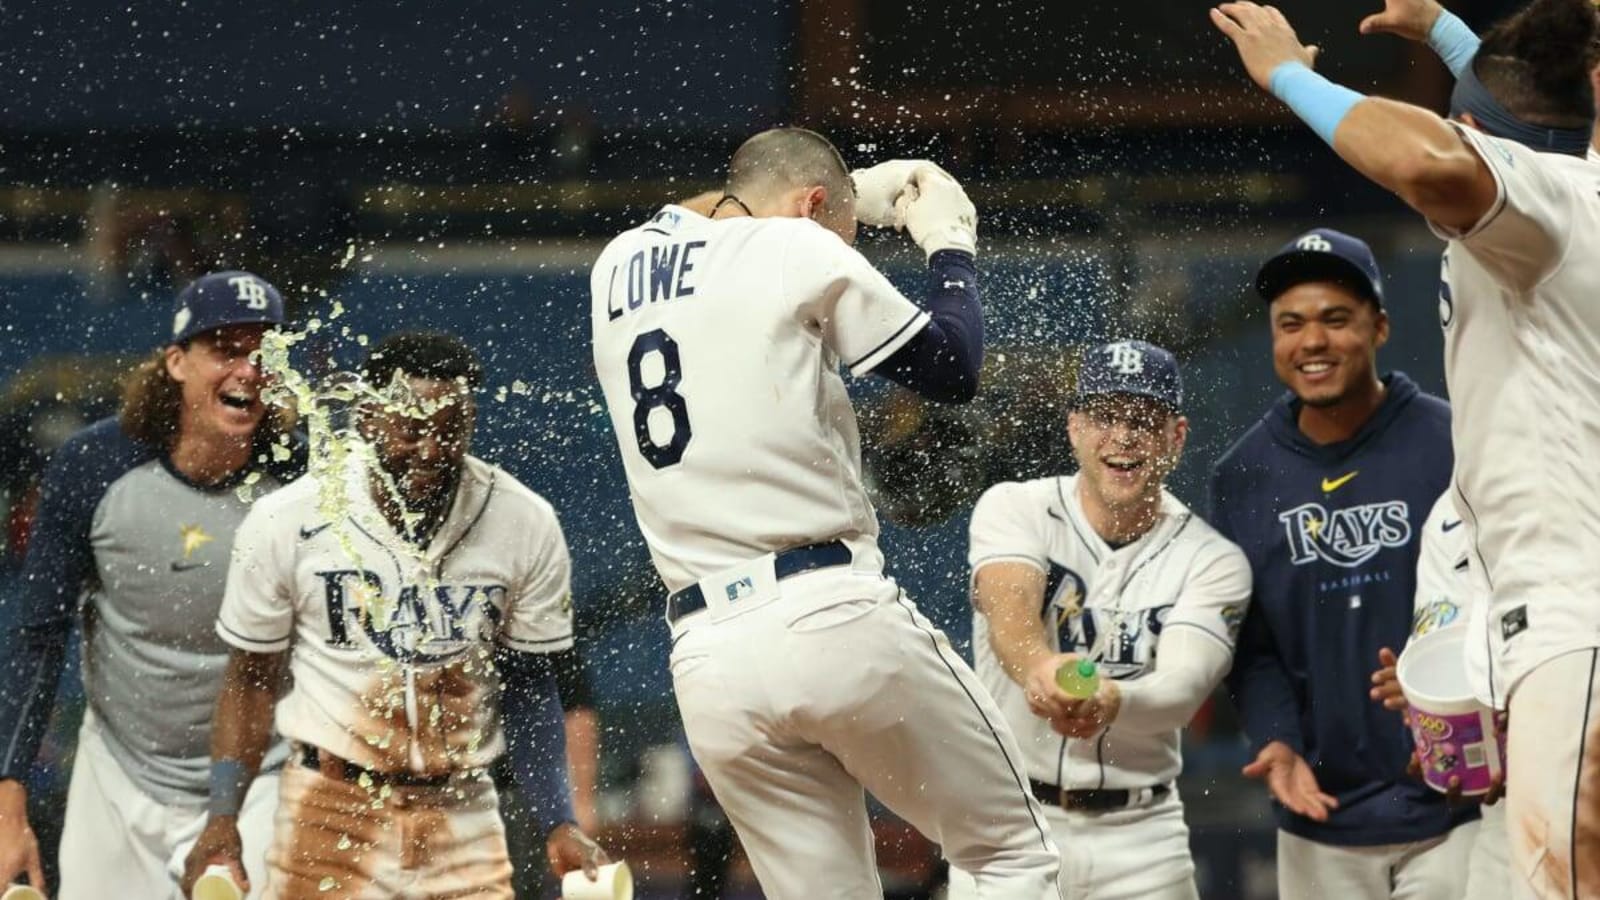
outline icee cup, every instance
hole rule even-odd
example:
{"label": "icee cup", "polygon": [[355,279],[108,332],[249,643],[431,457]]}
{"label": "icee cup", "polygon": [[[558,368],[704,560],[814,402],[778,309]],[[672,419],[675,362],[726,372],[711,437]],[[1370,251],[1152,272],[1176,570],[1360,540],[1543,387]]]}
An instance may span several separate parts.
{"label": "icee cup", "polygon": [[1397,663],[1397,678],[1409,706],[1410,726],[1425,782],[1436,791],[1448,792],[1451,777],[1458,778],[1462,795],[1470,796],[1488,793],[1493,780],[1505,772],[1505,735],[1498,729],[1494,710],[1477,700],[1470,686],[1465,663],[1466,628],[1460,624],[1427,633],[1408,642]]}

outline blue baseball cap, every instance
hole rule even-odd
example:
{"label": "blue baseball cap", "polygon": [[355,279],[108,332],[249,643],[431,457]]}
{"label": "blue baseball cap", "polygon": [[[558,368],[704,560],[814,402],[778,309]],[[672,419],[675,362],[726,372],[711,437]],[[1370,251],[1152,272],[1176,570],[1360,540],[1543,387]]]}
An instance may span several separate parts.
{"label": "blue baseball cap", "polygon": [[257,275],[242,271],[224,271],[205,275],[185,287],[176,298],[169,342],[173,345],[183,343],[200,334],[230,325],[261,324],[280,326],[285,323],[284,302],[278,290],[271,284]]}
{"label": "blue baseball cap", "polygon": [[1301,235],[1290,242],[1261,266],[1256,278],[1256,288],[1261,297],[1269,303],[1294,286],[1307,282],[1326,281],[1338,284],[1370,300],[1381,309],[1383,305],[1382,274],[1369,245],[1360,239],[1333,229],[1318,228]]}
{"label": "blue baseball cap", "polygon": [[1127,340],[1113,342],[1094,347],[1085,352],[1079,365],[1074,404],[1080,406],[1091,397],[1114,394],[1127,394],[1150,397],[1167,405],[1174,411],[1181,410],[1183,401],[1183,385],[1176,358],[1169,351],[1144,341]]}

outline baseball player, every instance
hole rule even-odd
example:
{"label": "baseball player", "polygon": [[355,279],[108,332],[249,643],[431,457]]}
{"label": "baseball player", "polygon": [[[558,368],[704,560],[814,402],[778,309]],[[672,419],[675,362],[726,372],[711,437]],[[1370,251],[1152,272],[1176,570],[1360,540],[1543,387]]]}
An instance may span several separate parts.
{"label": "baseball player", "polygon": [[[1062,886],[1068,896],[1088,900],[1197,898],[1183,808],[1173,783],[1181,768],[1180,731],[1230,668],[1235,637],[1250,597],[1250,569],[1243,553],[1164,490],[1163,483],[1179,460],[1188,430],[1177,363],[1169,352],[1138,340],[1093,347],[1083,358],[1068,428],[1079,470],[1076,475],[997,484],[986,491],[973,512],[970,531],[976,669],[1021,742],[1032,791],[1045,807],[1061,852]],[[1056,670],[1086,658],[1099,664],[1099,691],[1089,700],[1076,701],[1057,686]],[[951,869],[950,898],[976,897],[970,875]]]}
{"label": "baseball player", "polygon": [[[213,731],[209,822],[187,861],[186,887],[210,864],[227,864],[242,876],[236,814],[262,758],[274,709],[278,728],[293,743],[270,848],[263,896],[273,898],[510,898],[511,867],[489,765],[507,750],[556,873],[603,864],[606,855],[572,823],[560,703],[548,655],[572,646],[568,552],[551,506],[503,472],[466,453],[476,417],[473,395],[483,376],[476,355],[454,336],[414,331],[393,335],[374,348],[361,373],[366,385],[380,390],[356,409],[358,442],[347,470],[318,471],[257,504],[238,531],[217,631],[232,647]],[[280,702],[278,688],[286,662],[294,683]]]}
{"label": "baseball player", "polygon": [[1376,355],[1389,336],[1380,271],[1368,245],[1349,235],[1322,227],[1295,238],[1260,268],[1255,287],[1268,306],[1275,371],[1290,391],[1217,462],[1212,482],[1212,525],[1242,547],[1253,568],[1254,592],[1228,681],[1255,759],[1243,773],[1264,780],[1276,803],[1278,886],[1282,898],[1459,898],[1478,815],[1475,808],[1451,809],[1444,797],[1406,774],[1413,742],[1401,720],[1368,701],[1371,667],[1381,647],[1400,648],[1410,632],[1420,532],[1427,512],[1449,483],[1451,459],[1449,407],[1399,373],[1379,374]]}
{"label": "baseball player", "polygon": [[[1472,579],[1471,546],[1464,524],[1448,492],[1438,499],[1424,524],[1420,548],[1412,634],[1413,638],[1446,627],[1466,628],[1468,618],[1483,618],[1485,591]],[[1465,894],[1466,900],[1498,900],[1510,895],[1512,883],[1508,866],[1508,837],[1505,826],[1505,805],[1497,802],[1498,789],[1483,799],[1481,824],[1470,855]],[[1379,653],[1380,668],[1373,674],[1372,698],[1391,710],[1404,711],[1409,709],[1397,678],[1397,656],[1389,647]],[[1494,696],[1503,696],[1503,690],[1490,684],[1491,672],[1483,642],[1473,642],[1463,662],[1481,702],[1489,704]]]}
{"label": "baseball player", "polygon": [[673,204],[608,244],[591,272],[593,357],[618,440],[638,522],[667,589],[674,687],[692,751],[741,838],[766,896],[776,899],[881,895],[862,788],[928,835],[977,878],[981,897],[1054,898],[1057,854],[1041,809],[1028,791],[1018,747],[994,702],[948,643],[884,573],[876,516],[863,484],[857,425],[839,370],[842,361],[856,377],[876,372],[935,400],[964,401],[974,394],[982,353],[973,207],[956,181],[930,164],[858,172],[855,183],[876,196],[887,178],[904,226],[928,255],[928,310],[908,301],[851,246],[858,225],[852,179],[837,151],[822,135],[786,127],[749,138],[733,155],[724,194],[708,218]]}
{"label": "baseball player", "polygon": [[[52,708],[70,630],[81,613],[84,630],[83,667],[87,708],[78,741],[60,847],[61,881],[56,898],[175,897],[177,868],[204,821],[211,716],[227,651],[208,624],[221,604],[228,545],[250,506],[235,489],[251,480],[254,493],[272,490],[297,475],[304,465],[303,447],[288,433],[289,416],[262,403],[263,374],[253,358],[266,330],[284,323],[283,299],[271,284],[247,271],[206,274],[178,294],[167,344],[129,373],[119,416],[81,430],[57,451],[44,474],[34,533],[21,577],[7,596],[0,652],[9,689],[0,693],[0,886],[24,871],[34,886],[44,889],[38,846],[27,821],[23,780],[33,763]],[[258,861],[270,831],[279,748],[267,756],[268,777],[241,803],[240,833]]]}
{"label": "baseball player", "polygon": [[1489,590],[1487,628],[1510,700],[1508,821],[1519,896],[1600,896],[1600,778],[1590,776],[1600,765],[1600,619],[1600,571],[1592,562],[1600,527],[1592,513],[1600,479],[1591,462],[1600,451],[1600,313],[1593,300],[1600,280],[1600,170],[1583,158],[1592,142],[1595,106],[1590,76],[1597,61],[1596,14],[1590,0],[1537,0],[1486,33],[1471,61],[1458,72],[1450,122],[1416,107],[1351,92],[1310,71],[1311,53],[1279,14],[1248,3],[1224,4],[1211,17],[1235,43],[1252,78],[1270,88],[1362,174],[1395,192],[1449,242],[1442,261],[1440,310],[1445,339],[1445,371],[1454,405],[1455,491]]}

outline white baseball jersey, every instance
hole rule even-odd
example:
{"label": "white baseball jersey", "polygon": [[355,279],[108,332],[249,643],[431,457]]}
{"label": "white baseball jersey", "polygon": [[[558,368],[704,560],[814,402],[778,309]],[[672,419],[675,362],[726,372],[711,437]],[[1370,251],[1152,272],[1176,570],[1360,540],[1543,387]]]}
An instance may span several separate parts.
{"label": "white baseball jersey", "polygon": [[1480,222],[1461,234],[1434,224],[1435,231],[1450,242],[1443,259],[1440,311],[1445,338],[1446,374],[1452,403],[1458,508],[1472,526],[1475,558],[1490,589],[1489,626],[1509,691],[1531,668],[1562,652],[1600,646],[1600,570],[1594,552],[1600,545],[1600,467],[1600,311],[1600,168],[1580,157],[1542,153],[1461,126],[1460,133],[1493,172],[1498,188],[1496,203]]}
{"label": "white baseball jersey", "polygon": [[[1154,670],[1162,632],[1188,626],[1212,637],[1231,655],[1251,594],[1251,570],[1242,551],[1164,491],[1158,523],[1132,544],[1113,549],[1089,525],[1078,498],[1077,475],[997,484],[985,492],[972,513],[969,562],[974,575],[986,564],[1003,561],[1028,563],[1048,575],[1040,624],[1052,649],[1089,656],[1099,662],[1100,676],[1132,681]],[[1023,691],[1004,671],[990,646],[987,618],[976,614],[973,642],[977,674],[1001,707],[1019,740],[1031,777],[1070,789],[1138,789],[1169,782],[1181,772],[1180,732],[1136,733],[1113,724],[1096,739],[1064,739],[1030,711]]]}
{"label": "white baseball jersey", "polygon": [[737,563],[794,546],[840,538],[852,547],[857,571],[879,571],[878,524],[862,480],[857,423],[839,371],[841,361],[854,376],[868,373],[924,328],[929,317],[843,240],[810,220],[789,218],[710,219],[670,205],[645,224],[620,235],[602,253],[591,272],[594,363],[618,438],[637,518],[659,572],[671,591]]}
{"label": "white baseball jersey", "polygon": [[238,531],[217,629],[236,648],[263,653],[291,649],[292,690],[276,706],[276,726],[285,737],[322,748],[374,771],[434,774],[486,766],[504,750],[498,715],[498,680],[489,662],[496,643],[523,652],[551,653],[572,646],[569,555],[552,506],[503,471],[468,456],[450,512],[424,551],[397,535],[372,499],[365,467],[353,464],[343,476],[343,516],[332,520],[324,514],[324,477],[310,475],[256,503]]}

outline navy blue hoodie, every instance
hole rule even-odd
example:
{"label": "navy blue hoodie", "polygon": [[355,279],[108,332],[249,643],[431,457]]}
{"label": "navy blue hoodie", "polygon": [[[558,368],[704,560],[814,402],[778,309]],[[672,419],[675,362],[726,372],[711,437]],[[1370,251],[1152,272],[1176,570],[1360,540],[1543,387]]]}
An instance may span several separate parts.
{"label": "navy blue hoodie", "polygon": [[1387,394],[1379,409],[1350,440],[1318,446],[1298,429],[1299,400],[1286,394],[1224,454],[1214,469],[1211,490],[1212,522],[1219,531],[1242,547],[1253,567],[1254,591],[1228,682],[1254,754],[1273,739],[1285,742],[1310,763],[1322,790],[1340,801],[1326,823],[1317,823],[1277,807],[1278,825],[1289,833],[1322,843],[1367,846],[1427,840],[1477,816],[1476,807],[1449,810],[1443,796],[1405,774],[1412,743],[1400,716],[1369,700],[1370,680],[1381,646],[1399,651],[1410,633],[1421,530],[1434,502],[1448,488],[1453,462],[1448,404],[1422,392],[1402,372],[1386,376]]}

